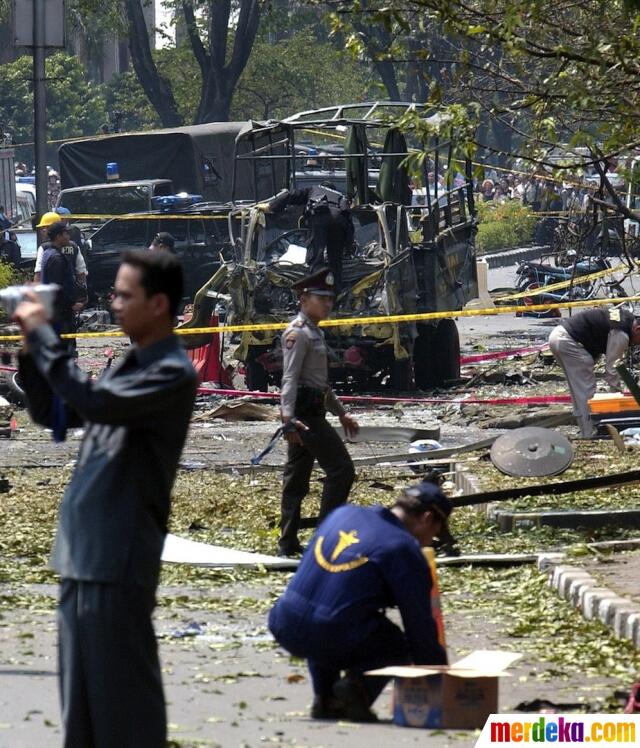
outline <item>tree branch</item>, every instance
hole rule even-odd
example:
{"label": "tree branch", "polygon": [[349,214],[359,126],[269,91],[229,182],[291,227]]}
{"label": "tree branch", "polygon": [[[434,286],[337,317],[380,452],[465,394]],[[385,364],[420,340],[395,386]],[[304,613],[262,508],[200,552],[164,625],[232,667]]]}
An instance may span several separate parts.
{"label": "tree branch", "polygon": [[259,26],[260,12],[259,0],[245,0],[241,5],[240,12],[236,29],[231,59],[228,66],[229,82],[233,90],[246,65],[252,49]]}
{"label": "tree branch", "polygon": [[209,23],[209,47],[211,58],[211,66],[216,73],[221,74],[225,66],[227,50],[227,44],[231,6],[231,0],[210,0],[208,4],[210,16]]}
{"label": "tree branch", "polygon": [[183,2],[182,7],[189,39],[194,56],[200,68],[203,76],[210,65],[210,57],[205,48],[197,28],[197,24],[194,9],[191,2]]}

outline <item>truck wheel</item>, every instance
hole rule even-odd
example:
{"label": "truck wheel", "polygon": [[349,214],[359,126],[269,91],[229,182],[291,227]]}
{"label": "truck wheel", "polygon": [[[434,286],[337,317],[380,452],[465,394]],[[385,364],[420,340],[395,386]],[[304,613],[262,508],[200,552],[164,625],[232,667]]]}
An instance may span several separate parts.
{"label": "truck wheel", "polygon": [[24,402],[25,398],[25,393],[18,372],[16,372],[11,374],[7,379],[7,383],[12,396],[12,400],[20,404]]}
{"label": "truck wheel", "polygon": [[460,351],[458,329],[453,319],[443,319],[437,326],[433,326],[424,324],[418,325],[418,336],[414,343],[414,369],[416,386],[420,389],[427,389],[444,386],[445,381],[459,379],[460,375]]}
{"label": "truck wheel", "polygon": [[264,367],[256,358],[260,353],[260,351],[254,351],[250,348],[248,354],[245,364],[245,383],[248,390],[256,391],[268,392],[269,378],[268,373]]}
{"label": "truck wheel", "polygon": [[410,358],[399,360],[394,360],[392,364],[390,382],[392,390],[403,391],[410,391],[414,389],[413,382],[412,362]]}
{"label": "truck wheel", "polygon": [[415,384],[418,389],[428,389],[435,386],[435,380],[432,355],[432,348],[435,326],[424,324],[417,324],[418,336],[414,342],[413,355],[413,363]]}
{"label": "truck wheel", "polygon": [[437,386],[443,386],[446,381],[460,379],[460,346],[458,329],[454,319],[442,319],[435,329],[433,340],[434,365],[436,370]]}

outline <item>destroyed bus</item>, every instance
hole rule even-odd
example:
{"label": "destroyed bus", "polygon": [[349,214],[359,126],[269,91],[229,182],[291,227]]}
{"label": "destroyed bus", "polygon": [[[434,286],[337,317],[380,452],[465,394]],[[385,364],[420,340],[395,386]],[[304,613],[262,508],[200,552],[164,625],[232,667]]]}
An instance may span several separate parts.
{"label": "destroyed bus", "polygon": [[[434,127],[431,142],[415,144],[423,155],[424,187],[416,201],[405,161],[410,151],[404,134],[389,122],[417,106],[384,102],[341,106],[303,113],[279,122],[257,123],[237,137],[234,180],[250,165],[254,178],[254,202],[235,199],[228,219],[232,254],[196,296],[193,327],[206,323],[210,311],[221,302],[226,305],[229,325],[286,322],[296,313],[297,299],[290,285],[310,272],[309,254],[317,227],[309,217],[310,204],[324,204],[329,213],[347,215],[352,228],[348,237],[328,261],[340,280],[332,318],[352,321],[324,329],[331,352],[331,377],[344,390],[430,388],[459,378],[459,338],[454,318],[406,323],[358,323],[357,318],[458,310],[478,295],[474,242],[476,223],[470,161],[457,161],[454,155],[455,133],[447,130],[447,122],[437,114],[426,120]],[[282,359],[279,331],[246,331],[235,338],[234,358],[244,362],[248,389],[262,390],[281,381]],[[435,176],[445,172],[447,185],[443,190]],[[327,262],[315,256],[314,267]]]}

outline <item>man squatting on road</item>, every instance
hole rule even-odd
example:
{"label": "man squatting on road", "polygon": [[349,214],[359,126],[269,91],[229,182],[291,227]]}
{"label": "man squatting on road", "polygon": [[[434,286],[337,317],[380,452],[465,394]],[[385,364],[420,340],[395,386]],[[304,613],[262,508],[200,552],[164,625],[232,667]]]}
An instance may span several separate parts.
{"label": "man squatting on road", "polygon": [[344,409],[329,384],[327,348],[323,332],[318,326],[319,321],[329,318],[334,302],[334,278],[330,269],[324,269],[293,284],[292,288],[299,294],[300,311],[282,335],[283,369],[281,393],[281,414],[283,423],[291,428],[286,435],[288,442],[287,461],[284,470],[278,555],[289,556],[299,554],[303,550],[298,539],[302,501],[309,491],[309,483],[315,459],[326,474],[322,494],[319,517],[320,521],[335,508],[346,501],[355,476],[353,463],[340,437],[325,418],[327,410],[338,416],[346,435],[352,436],[358,433],[358,424]]}
{"label": "man squatting on road", "polygon": [[95,381],[75,366],[70,351],[57,337],[35,295],[18,306],[15,317],[23,332],[25,348],[20,358],[20,371],[32,420],[48,427],[54,392],[65,404],[69,425],[83,425],[85,431],[73,475],[62,500],[53,554],[53,567],[61,577],[58,617],[60,685],[65,748],[160,748],[166,745],[166,714],[157,646],[151,620],[170,505],[170,496],[195,399],[197,380],[191,364],[172,330],[183,289],[182,269],[177,259],[167,252],[125,252],[115,283],[115,295],[112,306],[117,322],[133,343],[120,363]]}
{"label": "man squatting on road", "polygon": [[[446,652],[440,640],[431,607],[432,576],[420,546],[431,545],[435,537],[445,541],[450,538],[447,521],[452,509],[451,502],[434,483],[424,482],[403,491],[391,509],[348,505],[337,508],[322,522],[303,557],[295,575],[269,614],[269,628],[278,642],[294,656],[307,659],[314,695],[311,717],[318,719],[347,719],[368,722],[377,720],[370,707],[386,684],[386,678],[363,675],[368,670],[401,664],[438,665],[448,664]],[[405,632],[385,617],[384,608],[398,606]]]}
{"label": "man squatting on road", "polygon": [[605,355],[605,377],[612,391],[621,391],[621,381],[615,369],[616,363],[629,347],[640,345],[640,320],[625,309],[606,309],[598,308],[583,311],[569,318],[563,319],[552,331],[549,337],[550,349],[562,367],[568,383],[573,403],[573,412],[577,420],[583,437],[593,436],[596,430],[591,419],[588,402],[594,395],[596,391],[595,365],[600,356]]}

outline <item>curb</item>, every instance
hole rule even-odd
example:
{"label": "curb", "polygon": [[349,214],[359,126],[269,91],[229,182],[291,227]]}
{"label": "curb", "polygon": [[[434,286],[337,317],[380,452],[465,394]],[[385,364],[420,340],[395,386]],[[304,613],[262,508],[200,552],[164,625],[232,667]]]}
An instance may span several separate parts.
{"label": "curb", "polygon": [[587,572],[579,567],[562,564],[554,564],[554,558],[542,555],[538,561],[538,569],[548,573],[550,586],[562,597],[580,612],[586,620],[597,620],[611,628],[617,638],[630,640],[636,648],[640,649],[640,605],[625,598],[608,588],[600,586],[599,582]]}
{"label": "curb", "polygon": [[509,266],[519,262],[536,259],[540,259],[542,254],[550,249],[550,245],[536,245],[536,246],[516,248],[502,252],[480,255],[476,258],[485,261],[490,269]]}

